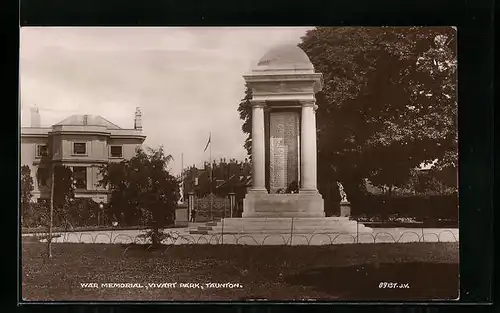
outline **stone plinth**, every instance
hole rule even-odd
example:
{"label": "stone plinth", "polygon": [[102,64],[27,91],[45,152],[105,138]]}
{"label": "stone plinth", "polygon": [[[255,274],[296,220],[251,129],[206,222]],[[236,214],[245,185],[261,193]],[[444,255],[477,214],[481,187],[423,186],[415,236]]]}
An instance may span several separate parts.
{"label": "stone plinth", "polygon": [[297,194],[269,194],[266,192],[252,192],[250,191],[243,200],[244,210],[242,217],[325,217],[324,208],[324,202],[322,196],[317,192],[300,192]]}
{"label": "stone plinth", "polygon": [[350,202],[346,201],[342,201],[341,203],[340,201],[340,216],[345,217],[349,217],[351,214],[351,206]]}
{"label": "stone plinth", "polygon": [[188,204],[186,203],[179,203],[175,211],[175,225],[178,226],[187,226],[188,224]]}

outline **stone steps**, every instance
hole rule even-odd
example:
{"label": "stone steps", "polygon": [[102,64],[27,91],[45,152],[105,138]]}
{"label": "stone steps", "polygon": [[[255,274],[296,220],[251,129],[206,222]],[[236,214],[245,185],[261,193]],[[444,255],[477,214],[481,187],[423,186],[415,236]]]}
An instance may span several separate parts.
{"label": "stone steps", "polygon": [[372,232],[372,229],[347,218],[348,217],[327,217],[323,218],[293,218],[293,230],[292,227],[292,220],[289,218],[233,218],[225,219],[217,223],[211,222],[193,229],[189,230],[189,234],[218,234],[222,233],[227,234],[289,234],[292,232],[296,234],[331,233],[343,233]]}

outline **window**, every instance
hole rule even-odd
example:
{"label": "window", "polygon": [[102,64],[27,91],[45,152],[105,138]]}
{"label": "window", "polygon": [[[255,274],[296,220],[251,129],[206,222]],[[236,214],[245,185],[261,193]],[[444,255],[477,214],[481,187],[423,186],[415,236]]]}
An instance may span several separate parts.
{"label": "window", "polygon": [[86,143],[73,143],[73,153],[79,155],[86,155]]}
{"label": "window", "polygon": [[121,158],[122,156],[122,146],[111,146],[110,149],[110,153],[112,158]]}
{"label": "window", "polygon": [[73,167],[73,175],[75,187],[77,189],[86,189],[87,187],[87,167]]}
{"label": "window", "polygon": [[46,145],[37,145],[36,148],[36,156],[39,157],[47,156],[48,154],[48,146]]}
{"label": "window", "polygon": [[48,186],[48,182],[49,174],[48,168],[38,168],[37,173],[37,178],[38,186],[41,187],[46,187]]}

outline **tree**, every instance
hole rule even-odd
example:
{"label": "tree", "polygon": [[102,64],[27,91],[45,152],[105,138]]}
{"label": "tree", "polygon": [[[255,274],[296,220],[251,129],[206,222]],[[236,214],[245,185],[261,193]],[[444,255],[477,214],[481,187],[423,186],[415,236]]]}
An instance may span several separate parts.
{"label": "tree", "polygon": [[[218,162],[212,162],[212,167],[208,162],[204,164],[204,169],[199,169],[194,166],[184,169],[183,173],[184,181],[184,193],[194,192],[199,197],[203,197],[207,195],[211,192],[220,197],[224,197],[230,192],[235,192],[240,189],[243,188],[241,178],[249,175],[250,171],[250,164],[246,158],[244,162],[231,159],[230,158],[228,163],[224,157]],[[213,172],[212,179],[212,188],[210,188],[210,173],[211,167]]]}
{"label": "tree", "polygon": [[149,148],[147,152],[140,148],[136,150],[136,155],[129,160],[125,160],[119,163],[110,163],[100,169],[101,178],[99,185],[107,187],[111,194],[109,205],[110,213],[116,216],[124,213],[126,224],[136,224],[140,222],[151,227],[150,235],[153,245],[160,244],[162,235],[160,231],[167,223],[172,221],[175,208],[179,197],[179,181],[169,173],[167,166],[172,159],[172,155],[165,155],[163,147],[157,149]]}
{"label": "tree", "polygon": [[53,167],[54,173],[54,196],[53,200],[54,212],[54,221],[56,225],[67,227],[73,227],[71,220],[72,220],[73,210],[72,205],[74,198],[74,193],[73,174],[72,169],[64,165],[56,165]]}
{"label": "tree", "polygon": [[31,202],[33,196],[32,193],[34,189],[33,180],[29,166],[23,165],[20,172],[21,176],[21,184],[20,188],[21,198],[21,217],[23,218],[23,222],[26,222],[27,215],[29,215]]}
{"label": "tree", "polygon": [[251,139],[252,123],[252,106],[250,101],[252,98],[252,93],[250,89],[246,85],[245,92],[245,97],[241,101],[238,108],[239,115],[241,120],[243,120],[242,131],[247,134],[247,138],[245,141],[244,146],[251,160],[251,147],[252,143]]}
{"label": "tree", "polygon": [[[456,97],[456,63],[455,32],[454,28],[398,27],[375,28],[371,27],[348,28],[319,28],[307,33],[300,46],[309,56],[316,69],[324,74],[325,88],[318,94],[319,162],[322,169],[335,175],[341,180],[354,176],[358,180],[365,176],[377,185],[400,186],[407,182],[411,170],[421,163],[437,159],[443,162],[447,157],[457,156]],[[449,165],[456,166],[456,159],[447,161]]]}
{"label": "tree", "polygon": [[[306,33],[299,46],[306,52],[317,71],[323,73],[324,89],[316,94],[318,139],[318,186],[322,193],[336,197],[336,180],[342,181],[350,199],[362,192],[364,177],[377,185],[398,186],[406,184],[410,175],[410,171],[422,163],[438,159],[438,168],[456,168],[457,149],[456,54],[456,30],[450,27],[318,27]],[[239,106],[240,116],[245,122],[249,121],[250,110],[244,100]],[[244,132],[250,133],[249,127],[244,125]]]}

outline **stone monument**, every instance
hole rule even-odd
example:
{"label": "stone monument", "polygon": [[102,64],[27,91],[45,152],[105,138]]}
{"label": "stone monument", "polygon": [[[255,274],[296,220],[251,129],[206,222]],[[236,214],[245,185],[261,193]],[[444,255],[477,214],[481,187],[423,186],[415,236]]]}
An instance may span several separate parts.
{"label": "stone monument", "polygon": [[[245,197],[243,204],[243,217],[324,217],[324,201],[316,186],[317,167],[315,94],[323,88],[322,73],[316,73],[307,55],[296,45],[277,46],[265,54],[250,74],[244,76],[247,85],[252,91],[252,187]],[[293,183],[299,188],[297,193],[286,192]]]}
{"label": "stone monument", "polygon": [[221,231],[224,224],[224,233],[289,233],[293,228],[293,233],[336,232],[355,232],[372,230],[345,217],[325,217],[324,200],[317,188],[317,142],[315,94],[323,88],[323,77],[321,73],[317,73],[305,52],[296,45],[282,45],[274,48],[267,52],[249,74],[243,76],[252,93],[252,186],[244,198],[242,218],[226,218],[218,226],[210,227],[212,231]]}

